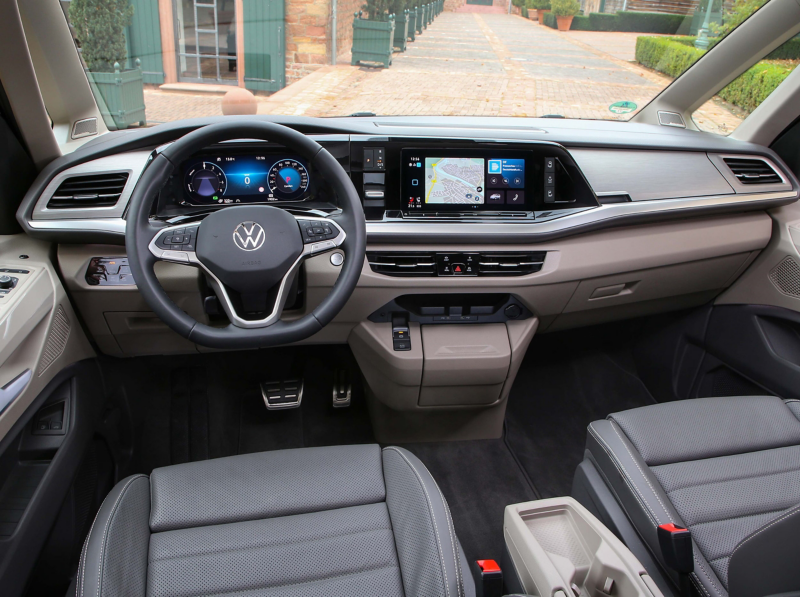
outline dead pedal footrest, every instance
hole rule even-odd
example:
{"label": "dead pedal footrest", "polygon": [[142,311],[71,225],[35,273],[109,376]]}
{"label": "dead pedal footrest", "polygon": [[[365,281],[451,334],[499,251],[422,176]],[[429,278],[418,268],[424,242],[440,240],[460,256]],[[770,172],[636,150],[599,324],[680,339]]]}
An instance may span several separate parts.
{"label": "dead pedal footrest", "polygon": [[303,392],[303,379],[293,379],[274,382],[261,382],[261,391],[266,406],[268,410],[276,410],[281,409],[296,408],[301,405]]}

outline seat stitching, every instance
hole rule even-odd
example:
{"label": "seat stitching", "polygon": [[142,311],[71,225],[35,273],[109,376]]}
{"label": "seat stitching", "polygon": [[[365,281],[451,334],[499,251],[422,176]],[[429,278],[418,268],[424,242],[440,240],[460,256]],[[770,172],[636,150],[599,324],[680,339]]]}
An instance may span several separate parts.
{"label": "seat stitching", "polygon": [[768,510],[761,512],[757,512],[753,514],[737,515],[715,519],[711,519],[700,522],[686,523],[692,528],[699,526],[732,520],[737,520],[769,514],[774,514],[786,511],[787,507],[783,507],[773,510]]}
{"label": "seat stitching", "polygon": [[89,540],[100,511],[98,510],[91,525],[90,530],[85,540],[79,565],[79,580],[76,587],[76,597],[83,594],[86,561],[88,554],[88,548]]}
{"label": "seat stitching", "polygon": [[703,573],[714,588],[718,594],[722,595],[723,593],[711,577],[696,554],[693,555],[694,559],[697,565],[699,566]]}
{"label": "seat stitching", "polygon": [[384,531],[392,531],[392,527],[381,527],[379,528],[351,533],[346,533],[295,541],[291,541],[287,543],[271,544],[263,544],[237,548],[215,550],[210,552],[201,552],[189,553],[164,557],[158,557],[147,560],[151,563],[165,562],[170,561],[191,558],[200,558],[208,556],[213,556],[225,553],[230,554],[262,549],[290,547],[290,546],[348,537],[353,537],[366,534]]}
{"label": "seat stitching", "polygon": [[141,478],[147,478],[147,475],[138,475],[129,480],[122,489],[113,506],[110,514],[104,528],[103,537],[101,542],[100,557],[98,568],[98,584],[96,593],[98,597],[101,595],[102,574],[102,570],[105,558],[105,549],[108,530],[115,515],[118,507],[122,500],[127,490],[133,482]]}
{"label": "seat stitching", "polygon": [[[398,569],[398,566],[391,565],[372,568],[367,568],[362,570],[324,577],[312,580],[278,585],[265,585],[257,587],[253,587],[245,590],[252,591],[262,589],[277,589],[305,585],[347,577],[356,576],[367,573],[382,571],[383,570]],[[241,593],[241,589],[219,593],[203,593],[191,594],[184,597],[214,597]]]}
{"label": "seat stitching", "polygon": [[746,543],[752,539],[776,524],[800,512],[800,505],[794,507],[788,512],[782,516],[774,520],[744,539],[736,546],[731,554],[731,559],[736,552],[736,551]]}
{"label": "seat stitching", "polygon": [[[665,490],[668,495],[685,489],[710,486],[718,484],[754,479],[765,477],[783,475],[800,472],[800,467],[783,470],[774,471],[738,477],[731,477],[714,481],[691,483],[672,488],[668,491]],[[654,473],[660,467],[653,467]]]}
{"label": "seat stitching", "polygon": [[431,478],[438,492],[444,506],[446,522],[447,521],[453,553],[456,577],[458,595],[461,596],[462,592],[462,581],[460,577],[460,567],[456,551],[456,541],[448,503],[435,479],[431,475]]}
{"label": "seat stitching", "polygon": [[589,426],[589,432],[599,443],[611,460],[617,470],[621,475],[644,511],[648,514],[655,526],[659,524],[657,518],[647,502],[641,494],[636,486],[632,483],[629,475],[624,465],[617,458],[613,451],[604,439],[597,434],[591,423]]}
{"label": "seat stitching", "polygon": [[444,580],[446,594],[449,597],[449,582],[447,578],[446,570],[444,562],[443,552],[437,524],[429,494],[420,474],[411,462],[397,449],[393,447],[388,447],[384,450],[391,450],[397,453],[408,465],[414,472],[418,481],[422,488],[425,495],[431,519],[433,523],[442,568],[442,572]]}
{"label": "seat stitching", "polygon": [[463,581],[461,577],[460,563],[459,563],[458,558],[454,527],[452,520],[448,503],[435,479],[432,480],[438,491],[444,505],[445,513],[449,531],[453,553],[458,595],[461,596],[463,592]]}
{"label": "seat stitching", "polygon": [[97,512],[94,518],[88,534],[84,543],[84,547],[81,558],[82,564],[79,563],[79,568],[82,566],[80,570],[80,577],[78,585],[76,588],[76,597],[80,594],[83,595],[83,590],[85,583],[85,573],[86,561],[88,558],[88,547],[90,538],[103,506],[108,496],[104,500]]}
{"label": "seat stitching", "polygon": [[612,428],[621,441],[628,454],[651,490],[653,494],[661,506],[667,518],[670,518],[670,515],[650,481],[644,473],[625,442],[618,430],[614,421],[611,421]]}
{"label": "seat stitching", "polygon": [[711,596],[709,592],[700,580],[698,575],[693,572],[689,574],[693,581],[693,583],[698,590],[702,591],[702,593],[709,597]]}

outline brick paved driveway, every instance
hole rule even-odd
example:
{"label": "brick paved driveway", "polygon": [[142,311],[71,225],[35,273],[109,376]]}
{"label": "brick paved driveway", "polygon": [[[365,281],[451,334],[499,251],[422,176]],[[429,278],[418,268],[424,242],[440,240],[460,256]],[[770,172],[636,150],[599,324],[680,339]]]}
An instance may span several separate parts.
{"label": "brick paved driveway", "polygon": [[[629,62],[636,35],[626,34],[579,32],[561,33],[520,17],[506,14],[444,12],[402,54],[395,54],[392,66],[388,69],[349,66],[349,62],[323,68],[268,98],[259,97],[259,113],[288,115],[333,116],[365,111],[385,115],[448,115],[537,116],[556,114],[574,118],[626,119],[631,115],[617,116],[608,110],[609,105],[620,100],[634,101],[641,108],[669,83],[671,79]],[[152,122],[183,118],[207,110],[207,114],[220,114],[220,98],[193,96],[179,100],[172,94],[148,90],[146,97],[148,120]],[[729,132],[741,121],[718,102],[709,101],[696,116],[706,130]]]}

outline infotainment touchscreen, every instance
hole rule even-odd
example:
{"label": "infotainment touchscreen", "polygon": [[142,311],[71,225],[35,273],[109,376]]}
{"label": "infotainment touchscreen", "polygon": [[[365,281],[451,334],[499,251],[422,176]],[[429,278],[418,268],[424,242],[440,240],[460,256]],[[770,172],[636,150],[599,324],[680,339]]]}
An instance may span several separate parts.
{"label": "infotainment touchscreen", "polygon": [[478,210],[493,211],[526,210],[526,159],[520,155],[490,155],[486,152],[462,151],[448,155],[443,153],[435,154],[429,150],[419,150],[405,149],[403,153],[403,208],[409,211],[467,211]]}

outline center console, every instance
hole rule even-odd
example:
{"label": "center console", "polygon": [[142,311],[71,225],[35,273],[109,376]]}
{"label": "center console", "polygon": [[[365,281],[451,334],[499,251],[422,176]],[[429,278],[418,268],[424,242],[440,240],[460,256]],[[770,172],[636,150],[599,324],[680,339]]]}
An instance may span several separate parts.
{"label": "center console", "polygon": [[527,594],[551,597],[567,597],[587,595],[594,597],[662,597],[662,593],[642,565],[625,545],[604,525],[572,497],[559,497],[506,506],[503,527],[506,549],[506,558],[503,567],[510,590]]}

